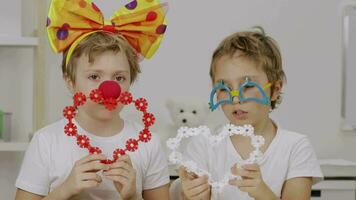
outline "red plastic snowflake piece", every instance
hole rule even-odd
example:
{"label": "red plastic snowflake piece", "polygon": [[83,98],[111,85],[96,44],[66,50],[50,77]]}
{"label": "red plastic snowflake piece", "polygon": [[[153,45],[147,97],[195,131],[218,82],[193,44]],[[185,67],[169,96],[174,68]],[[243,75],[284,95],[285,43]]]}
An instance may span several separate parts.
{"label": "red plastic snowflake piece", "polygon": [[146,99],[142,98],[140,98],[135,101],[135,106],[137,110],[144,112],[146,112],[148,104]]}
{"label": "red plastic snowflake piece", "polygon": [[107,158],[106,160],[101,160],[100,162],[103,164],[109,164],[106,162],[108,162]]}
{"label": "red plastic snowflake piece", "polygon": [[75,94],[73,98],[74,100],[74,106],[78,107],[79,106],[84,105],[86,102],[86,96],[81,92],[79,92]]}
{"label": "red plastic snowflake piece", "polygon": [[90,147],[89,150],[90,154],[101,154],[102,152],[100,148],[98,147]]}
{"label": "red plastic snowflake piece", "polygon": [[110,111],[115,109],[117,105],[117,103],[116,99],[112,98],[109,98],[104,100],[104,104],[105,108],[109,110]]}
{"label": "red plastic snowflake piece", "polygon": [[130,104],[133,100],[133,98],[131,94],[131,93],[126,91],[126,92],[121,93],[121,95],[119,99],[119,100],[122,104],[126,105]]}
{"label": "red plastic snowflake piece", "polygon": [[125,150],[121,149],[116,149],[113,153],[113,158],[115,162],[120,156],[121,156],[126,154]]}
{"label": "red plastic snowflake piece", "polygon": [[71,106],[66,106],[68,107],[65,107],[63,111],[63,115],[66,119],[70,120],[73,119],[76,114],[76,110],[75,107]]}
{"label": "red plastic snowflake piece", "polygon": [[101,160],[100,162],[104,164],[110,164],[114,163],[114,161],[107,159],[105,160]]}
{"label": "red plastic snowflake piece", "polygon": [[139,135],[140,142],[141,141],[146,143],[151,140],[152,135],[148,129],[145,129],[141,131]]}
{"label": "red plastic snowflake piece", "polygon": [[83,135],[79,135],[77,138],[77,143],[79,147],[84,148],[89,148],[90,142],[89,143],[89,138],[87,136]]}
{"label": "red plastic snowflake piece", "polygon": [[71,136],[75,136],[77,133],[77,129],[76,125],[70,122],[64,127],[64,131],[66,135]]}
{"label": "red plastic snowflake piece", "polygon": [[95,89],[91,91],[90,95],[89,95],[91,100],[97,103],[101,103],[103,101],[103,97],[102,93],[99,89]]}
{"label": "red plastic snowflake piece", "polygon": [[143,120],[142,120],[145,125],[145,127],[147,127],[152,126],[155,122],[155,118],[153,114],[149,113],[145,113],[143,117]]}
{"label": "red plastic snowflake piece", "polygon": [[126,149],[131,152],[133,152],[137,150],[138,148],[138,141],[134,139],[129,139],[126,143]]}

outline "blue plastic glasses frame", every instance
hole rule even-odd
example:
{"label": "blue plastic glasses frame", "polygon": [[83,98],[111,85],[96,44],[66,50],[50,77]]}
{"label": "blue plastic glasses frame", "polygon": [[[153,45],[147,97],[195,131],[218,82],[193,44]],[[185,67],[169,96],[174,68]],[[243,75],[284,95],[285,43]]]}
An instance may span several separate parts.
{"label": "blue plastic glasses frame", "polygon": [[[213,111],[218,108],[221,104],[230,104],[234,101],[233,100],[234,97],[238,97],[240,102],[250,101],[254,101],[256,102],[267,106],[270,105],[270,98],[265,94],[264,90],[270,87],[272,83],[267,83],[263,88],[257,83],[252,81],[248,78],[246,78],[245,82],[241,84],[238,90],[232,90],[228,87],[221,81],[220,81],[216,84],[214,86],[213,90],[211,91],[210,98],[209,107],[211,111]],[[262,94],[262,98],[246,98],[242,95],[243,91],[246,87],[257,87],[258,91]],[[214,97],[216,93],[219,89],[223,89],[227,91],[228,95],[228,98],[223,100],[218,100],[218,102],[214,104]]]}

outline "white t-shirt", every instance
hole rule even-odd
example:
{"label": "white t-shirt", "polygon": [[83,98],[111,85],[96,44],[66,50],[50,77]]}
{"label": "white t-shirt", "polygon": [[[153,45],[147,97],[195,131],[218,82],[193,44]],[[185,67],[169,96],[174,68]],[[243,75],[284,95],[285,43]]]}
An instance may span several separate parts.
{"label": "white t-shirt", "polygon": [[[312,147],[307,137],[303,135],[278,128],[277,133],[275,137],[259,162],[263,180],[278,197],[281,197],[282,187],[286,180],[297,177],[313,177],[313,184],[321,180],[323,176],[316,156]],[[206,137],[195,136],[188,145],[185,154],[186,158],[191,160],[197,163],[199,167],[210,172],[215,181],[223,179],[226,173],[230,172],[231,167],[236,163],[242,163],[242,158],[235,149],[231,141],[230,137],[227,137],[216,146],[211,147]],[[253,200],[246,193],[239,190],[234,186],[229,185],[224,187],[222,192],[219,195],[216,191],[212,191],[212,199],[217,198],[227,200],[233,200],[237,199],[242,200]]]}
{"label": "white t-shirt", "polygon": [[[26,152],[19,175],[16,182],[16,187],[35,194],[46,196],[51,191],[64,182],[71,171],[73,166],[76,161],[88,155],[88,150],[80,148],[76,143],[76,138],[65,135],[64,131],[64,127],[67,121],[63,119],[40,130],[35,134]],[[169,177],[167,163],[158,137],[152,132],[152,139],[147,143],[139,142],[138,150],[127,153],[130,157],[136,172],[136,186],[137,194],[141,195],[142,191],[159,187],[169,183]],[[125,120],[123,129],[120,133],[110,137],[99,137],[85,131],[75,122],[78,128],[78,133],[87,135],[90,139],[92,145],[100,147],[105,155],[112,160],[113,149],[125,148],[125,142],[130,138],[138,138],[138,134],[142,130],[142,126],[136,123]],[[121,199],[111,180],[103,178],[103,182],[97,187],[85,190],[80,194],[71,199],[86,199],[94,200],[98,199],[115,200]]]}

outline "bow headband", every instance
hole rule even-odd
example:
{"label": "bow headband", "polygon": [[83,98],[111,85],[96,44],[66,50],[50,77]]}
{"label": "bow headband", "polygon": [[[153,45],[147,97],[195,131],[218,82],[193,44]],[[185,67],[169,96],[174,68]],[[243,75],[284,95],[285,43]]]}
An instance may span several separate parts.
{"label": "bow headband", "polygon": [[103,31],[121,34],[137,52],[146,58],[151,58],[158,48],[166,29],[165,18],[165,12],[168,5],[159,3],[159,0],[135,0],[117,10],[109,20],[105,22],[103,15],[97,6],[90,0],[52,0],[47,20],[47,29],[49,41],[53,50],[58,53],[64,51],[69,47],[66,63],[66,66],[76,46],[86,37],[91,34],[99,31]]}

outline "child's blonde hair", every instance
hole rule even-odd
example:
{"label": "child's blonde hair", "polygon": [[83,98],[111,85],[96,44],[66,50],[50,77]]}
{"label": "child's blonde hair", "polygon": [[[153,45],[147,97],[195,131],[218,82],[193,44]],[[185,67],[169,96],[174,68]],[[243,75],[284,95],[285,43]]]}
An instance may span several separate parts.
{"label": "child's blonde hair", "polygon": [[137,58],[136,52],[132,46],[128,43],[126,39],[119,34],[115,34],[107,32],[96,32],[91,34],[81,41],[75,49],[72,54],[67,65],[66,64],[66,59],[69,47],[63,54],[62,65],[62,70],[63,76],[69,78],[75,84],[76,70],[76,66],[78,58],[83,54],[88,56],[90,62],[94,61],[95,57],[106,51],[112,51],[116,53],[119,52],[123,52],[126,56],[128,60],[130,67],[130,79],[132,84],[136,80],[137,76],[141,71]]}
{"label": "child's blonde hair", "polygon": [[[281,54],[276,41],[272,38],[266,35],[262,27],[255,27],[255,30],[241,32],[237,32],[227,37],[222,41],[214,52],[212,58],[210,69],[210,76],[213,82],[216,69],[215,70],[217,60],[226,55],[233,57],[236,52],[242,52],[243,56],[245,56],[255,62],[256,62],[257,66],[262,67],[263,71],[265,72],[270,83],[272,83],[271,90],[271,94],[273,94],[275,88],[273,84],[277,81],[281,81],[283,83],[286,79],[285,73],[282,68],[282,61]],[[279,95],[276,101],[271,101],[271,108],[275,109],[277,105],[281,103],[281,95]]]}

